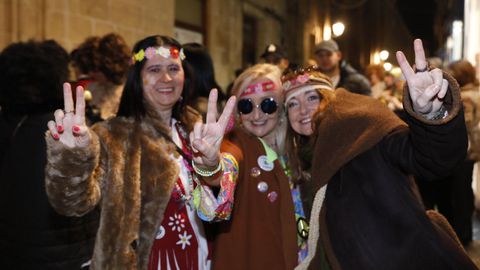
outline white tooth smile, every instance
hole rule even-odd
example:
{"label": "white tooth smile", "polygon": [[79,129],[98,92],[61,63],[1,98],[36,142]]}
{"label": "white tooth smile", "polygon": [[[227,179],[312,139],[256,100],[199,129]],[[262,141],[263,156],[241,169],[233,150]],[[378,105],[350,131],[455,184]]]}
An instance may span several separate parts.
{"label": "white tooth smile", "polygon": [[259,125],[263,125],[267,122],[265,121],[253,121],[252,124],[254,125],[261,126]]}
{"label": "white tooth smile", "polygon": [[308,124],[311,123],[311,119],[303,119],[305,120],[301,120],[300,123],[304,124]]}
{"label": "white tooth smile", "polygon": [[173,88],[157,88],[156,91],[161,93],[165,93],[172,92],[173,90]]}

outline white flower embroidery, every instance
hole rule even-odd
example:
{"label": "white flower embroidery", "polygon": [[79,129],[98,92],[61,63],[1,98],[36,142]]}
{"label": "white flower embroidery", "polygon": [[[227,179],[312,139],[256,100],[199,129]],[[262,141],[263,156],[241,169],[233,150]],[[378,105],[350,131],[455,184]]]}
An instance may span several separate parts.
{"label": "white flower embroidery", "polygon": [[156,238],[157,239],[161,239],[165,236],[165,232],[166,232],[163,226],[160,226],[160,227],[157,233]]}
{"label": "white flower embroidery", "polygon": [[189,239],[193,236],[191,235],[187,235],[187,233],[185,230],[183,234],[184,235],[180,234],[178,235],[180,240],[175,243],[178,245],[182,245],[182,250],[184,250],[186,246],[186,245],[190,245]]}
{"label": "white flower embroidery", "polygon": [[179,232],[183,229],[185,228],[185,219],[179,214],[174,214],[173,218],[171,215],[169,218],[170,222],[167,224],[172,227],[172,231],[175,231]]}

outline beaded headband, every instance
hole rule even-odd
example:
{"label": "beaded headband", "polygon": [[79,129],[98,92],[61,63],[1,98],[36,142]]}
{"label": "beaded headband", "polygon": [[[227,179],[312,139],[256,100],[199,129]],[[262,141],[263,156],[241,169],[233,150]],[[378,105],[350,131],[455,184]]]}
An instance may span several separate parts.
{"label": "beaded headband", "polygon": [[275,90],[275,83],[271,81],[267,81],[267,82],[252,84],[247,86],[240,96],[240,97],[252,94],[258,93],[267,92]]}
{"label": "beaded headband", "polygon": [[146,57],[147,60],[152,59],[155,55],[159,55],[165,58],[170,58],[175,59],[180,58],[180,60],[184,60],[186,58],[184,52],[183,53],[183,48],[179,50],[178,48],[172,46],[168,48],[164,47],[148,47],[146,50],[142,49],[135,53],[132,57],[132,64],[143,61]]}

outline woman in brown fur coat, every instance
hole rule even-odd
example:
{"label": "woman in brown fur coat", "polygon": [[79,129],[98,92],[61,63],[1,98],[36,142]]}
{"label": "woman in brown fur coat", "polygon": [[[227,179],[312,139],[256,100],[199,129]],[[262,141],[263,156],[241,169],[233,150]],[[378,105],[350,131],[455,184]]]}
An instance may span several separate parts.
{"label": "woman in brown fur coat", "polygon": [[[219,154],[220,145],[225,128],[235,103],[235,98],[230,99],[217,123],[216,118],[216,91],[211,91],[206,125],[195,124],[199,115],[181,101],[190,98],[189,86],[190,78],[183,62],[185,57],[179,43],[171,38],[163,36],[150,36],[135,44],[131,65],[117,116],[88,128],[85,124],[85,102],[82,87],[76,88],[76,105],[75,110],[69,83],[64,85],[64,110],[55,111],[55,120],[48,123],[49,132],[46,137],[48,146],[48,162],[46,170],[46,188],[51,203],[58,212],[70,216],[82,216],[99,204],[101,208],[101,219],[90,269],[209,269],[208,247],[202,223],[199,216],[206,220],[228,219],[232,201],[227,198],[236,177],[236,172],[231,169],[229,156]],[[220,197],[216,198],[203,184],[220,186]],[[193,129],[191,137],[197,153],[193,157],[188,134]],[[200,175],[202,182],[198,181],[196,175]]]}
{"label": "woman in brown fur coat", "polygon": [[467,141],[458,85],[455,80],[438,69],[428,70],[421,40],[414,40],[416,73],[409,65],[403,53],[397,51],[397,59],[407,80],[404,101],[408,125],[396,117],[386,106],[371,98],[351,93],[342,88],[334,90],[329,78],[312,68],[287,75],[284,79],[288,117],[293,131],[297,133],[297,145],[305,150],[297,153],[302,160],[299,170],[311,172],[311,183],[315,197],[310,218],[309,255],[296,269],[353,269],[357,270],[390,269],[477,269],[466,254],[453,231],[444,218],[437,213],[426,213],[410,175],[433,179],[448,172],[465,157],[467,146]]}

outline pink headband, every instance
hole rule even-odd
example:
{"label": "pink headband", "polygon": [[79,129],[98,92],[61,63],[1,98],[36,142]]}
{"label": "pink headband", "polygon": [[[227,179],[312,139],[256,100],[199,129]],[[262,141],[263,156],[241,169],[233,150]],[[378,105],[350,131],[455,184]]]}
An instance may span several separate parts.
{"label": "pink headband", "polygon": [[252,84],[247,86],[240,96],[241,97],[252,94],[266,92],[273,91],[275,88],[275,83],[271,81],[267,81],[267,82]]}

